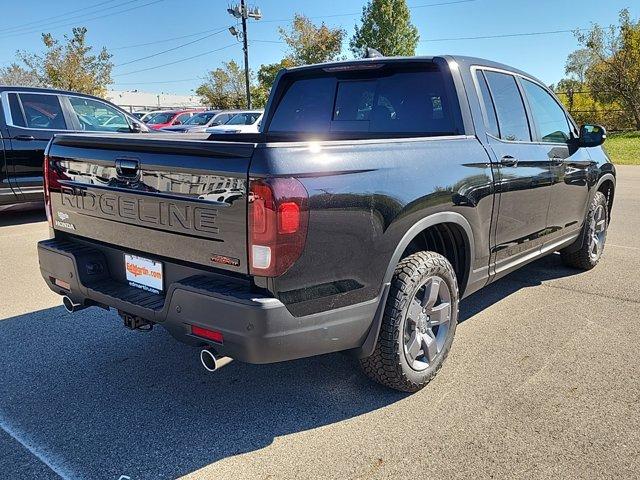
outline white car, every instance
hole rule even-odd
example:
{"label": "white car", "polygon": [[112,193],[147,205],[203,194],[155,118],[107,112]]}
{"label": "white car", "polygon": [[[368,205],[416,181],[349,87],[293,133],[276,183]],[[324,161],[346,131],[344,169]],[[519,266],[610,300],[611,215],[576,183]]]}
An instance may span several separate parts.
{"label": "white car", "polygon": [[258,133],[263,113],[262,111],[243,111],[237,113],[223,125],[207,128],[206,133],[212,133],[223,134],[227,133],[231,134],[238,133]]}

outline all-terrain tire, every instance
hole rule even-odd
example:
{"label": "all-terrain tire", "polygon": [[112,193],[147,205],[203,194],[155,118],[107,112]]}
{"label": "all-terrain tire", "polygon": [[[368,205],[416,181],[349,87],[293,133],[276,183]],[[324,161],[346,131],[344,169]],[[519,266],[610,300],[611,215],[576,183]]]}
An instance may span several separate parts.
{"label": "all-terrain tire", "polygon": [[[361,367],[366,375],[375,381],[390,388],[407,392],[414,392],[419,390],[432,380],[441,367],[449,352],[454,336],[458,318],[459,291],[455,272],[449,261],[441,255],[433,252],[422,251],[413,254],[401,260],[395,269],[376,346],[372,355],[360,360]],[[445,282],[449,290],[450,318],[442,347],[428,367],[421,370],[414,369],[410,364],[405,352],[404,334],[410,305],[420,288],[424,288],[424,282],[436,277]]]}
{"label": "all-terrain tire", "polygon": [[[605,195],[601,192],[596,192],[587,212],[584,225],[580,236],[575,243],[560,252],[563,263],[568,266],[584,270],[589,270],[595,267],[598,263],[601,257],[603,251],[606,238],[606,233],[609,220],[608,204]],[[596,237],[600,239],[601,245],[594,254]],[[600,223],[603,229],[600,236],[596,230],[599,228],[598,223]],[[599,214],[603,214],[601,219]]]}

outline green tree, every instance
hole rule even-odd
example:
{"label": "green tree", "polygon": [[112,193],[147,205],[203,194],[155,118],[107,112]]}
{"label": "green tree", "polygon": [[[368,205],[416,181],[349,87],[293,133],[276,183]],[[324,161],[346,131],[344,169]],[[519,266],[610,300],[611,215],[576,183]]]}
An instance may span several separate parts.
{"label": "green tree", "polygon": [[350,42],[350,49],[356,57],[363,57],[366,47],[374,48],[387,56],[414,56],[419,39],[418,29],[411,23],[410,12],[405,0],[370,0],[368,4],[364,6],[360,26],[356,25],[354,34]]}
{"label": "green tree", "polygon": [[49,33],[42,34],[42,39],[45,46],[45,54],[40,54],[18,51],[17,56],[24,66],[15,64],[9,67],[13,73],[40,85],[95,95],[102,96],[106,93],[106,88],[111,82],[111,73],[113,66],[111,59],[112,55],[103,47],[97,55],[92,54],[93,47],[89,46],[86,39],[87,29],[83,27],[72,28],[72,37],[64,35],[64,41],[57,40]]}
{"label": "green tree", "polygon": [[13,63],[6,67],[0,68],[0,85],[23,86],[38,87],[42,87],[46,86],[38,76],[15,63]]}
{"label": "green tree", "polygon": [[580,83],[584,83],[586,78],[586,73],[591,66],[596,62],[596,59],[591,51],[587,48],[583,48],[570,53],[565,64],[565,74],[574,79]]}
{"label": "green tree", "polygon": [[269,96],[271,88],[279,71],[286,68],[290,68],[296,65],[290,57],[286,57],[279,62],[271,64],[265,64],[261,65],[257,73],[257,83],[252,90],[252,101],[257,108],[262,108],[265,106]]}
{"label": "green tree", "polygon": [[337,59],[342,51],[342,43],[346,32],[341,28],[329,28],[323,23],[319,26],[314,25],[309,18],[300,14],[295,14],[290,29],[279,27],[278,31],[281,37],[289,48],[288,59],[295,65],[302,65],[320,63]]}
{"label": "green tree", "polygon": [[199,86],[196,90],[196,94],[201,97],[202,101],[212,107],[223,109],[246,108],[247,104],[246,99],[244,70],[233,60],[227,62],[223,62],[223,66],[209,72],[204,83]]}
{"label": "green tree", "polygon": [[595,24],[588,32],[576,31],[575,35],[579,42],[587,48],[595,60],[587,69],[585,73],[585,81],[589,88],[594,99],[604,104],[613,103],[619,104],[633,119],[636,129],[640,129],[640,21],[631,19],[629,11],[625,9],[619,13],[619,24],[605,28]]}

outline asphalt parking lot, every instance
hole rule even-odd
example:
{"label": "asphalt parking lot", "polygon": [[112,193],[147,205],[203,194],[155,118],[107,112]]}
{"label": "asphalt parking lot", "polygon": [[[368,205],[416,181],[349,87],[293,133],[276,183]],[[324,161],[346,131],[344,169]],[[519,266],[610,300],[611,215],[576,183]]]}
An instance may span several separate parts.
{"label": "asphalt parking lot", "polygon": [[274,365],[254,366],[235,362],[214,374],[207,374],[200,366],[197,349],[178,344],[160,328],[143,334],[124,330],[117,315],[93,308],[71,316],[39,278],[35,242],[48,234],[42,214],[16,214],[0,216],[0,455],[0,478],[30,478],[134,479],[187,477],[219,479],[261,478],[639,478],[640,468],[640,167],[620,167],[613,217],[603,258],[596,270],[585,273],[563,268],[557,255],[540,259],[462,302],[460,325],[451,355],[436,380],[414,396],[396,393],[372,384],[359,373],[350,357],[338,354]]}

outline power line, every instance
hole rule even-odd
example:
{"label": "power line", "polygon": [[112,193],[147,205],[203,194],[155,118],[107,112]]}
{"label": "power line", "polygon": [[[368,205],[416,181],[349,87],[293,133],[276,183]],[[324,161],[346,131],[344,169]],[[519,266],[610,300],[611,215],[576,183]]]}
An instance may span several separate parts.
{"label": "power line", "polygon": [[487,39],[506,38],[526,36],[535,36],[566,33],[572,33],[577,30],[582,32],[589,29],[572,29],[570,30],[556,30],[550,31],[528,32],[523,32],[508,34],[491,35],[481,36],[457,37],[430,39],[420,40],[421,43],[448,41],[468,40]]}
{"label": "power line", "polygon": [[[156,4],[166,0],[155,0],[141,5],[137,5],[123,10],[85,19],[80,19],[84,23],[128,12],[137,9]],[[5,35],[0,35],[0,38],[5,38],[10,37],[21,36],[33,33],[41,32],[42,28],[38,28],[38,29],[16,33],[12,33]],[[77,25],[78,21],[74,21],[74,22],[57,25],[51,28],[48,28],[48,30],[54,30],[69,26],[73,26]],[[129,1],[124,3],[130,4],[132,2]],[[117,8],[117,6],[114,6],[110,8]],[[118,4],[118,6],[122,6],[122,4]]]}
{"label": "power line", "polygon": [[[422,8],[451,5],[474,2],[477,0],[454,0],[450,1],[410,6],[409,5],[409,10]],[[333,18],[354,16],[361,15],[363,11],[354,12],[328,15],[316,16],[309,16],[306,18],[313,19],[318,19]],[[276,23],[289,22],[294,20],[294,18],[289,18],[285,19],[278,19],[262,21],[262,23]]]}
{"label": "power line", "polygon": [[240,45],[237,43],[233,43],[220,48],[185,58],[163,64],[150,67],[120,74],[112,75],[115,77],[119,77],[147,71],[172,65],[204,56],[229,48],[233,46]]}
{"label": "power line", "polygon": [[193,37],[217,31],[219,29],[210,29],[201,31],[175,37],[161,39],[144,43],[109,48],[110,51],[115,51],[128,49],[141,47],[163,43],[171,42],[171,41],[184,39]]}
{"label": "power line", "polygon": [[[420,40],[420,43],[466,40],[491,39],[506,38],[526,36],[536,36],[565,33],[572,33],[577,30],[580,31],[585,31],[589,29],[574,29],[572,30],[557,30],[551,31],[529,32],[522,32],[506,34],[478,36],[460,37],[453,37],[429,39]],[[283,44],[287,42],[276,40],[253,39],[252,41],[262,43]]]}
{"label": "power line", "polygon": [[81,11],[90,10],[103,5],[115,2],[116,0],[107,0],[94,5],[77,9],[53,16],[34,21],[31,21],[26,23],[10,26],[4,26],[0,27],[1,31],[11,30],[20,30],[26,27],[36,24],[44,23],[61,17],[65,17],[70,14],[76,13]]}
{"label": "power line", "polygon": [[124,82],[112,83],[111,85],[123,86],[130,85],[140,85],[141,83],[146,84],[161,84],[178,83],[189,82],[199,80],[205,80],[200,77],[195,77],[193,78],[181,79],[161,81],[141,82]]}
{"label": "power line", "polygon": [[119,64],[114,67],[119,67],[158,56],[167,53],[201,41],[208,38],[212,37],[228,29],[225,27],[215,32],[205,36],[189,42],[152,54],[132,60]]}

